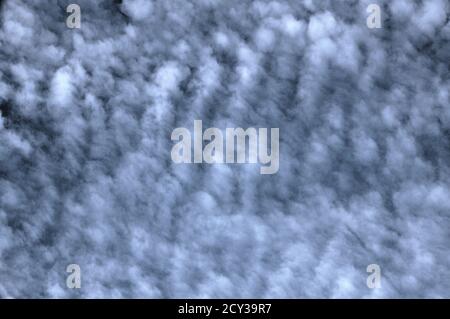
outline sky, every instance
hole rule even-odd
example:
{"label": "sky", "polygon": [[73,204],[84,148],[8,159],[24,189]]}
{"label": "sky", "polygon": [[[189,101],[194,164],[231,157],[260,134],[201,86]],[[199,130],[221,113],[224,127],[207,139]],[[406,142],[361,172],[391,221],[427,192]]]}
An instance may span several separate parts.
{"label": "sky", "polygon": [[[298,1],[186,0],[60,1],[3,0],[0,11],[0,298],[450,298],[450,20],[450,6],[447,0],[350,0]],[[180,126],[193,130],[194,120],[202,120],[204,128],[279,128],[279,169],[276,174],[262,175],[257,164],[177,164],[171,160],[171,132]],[[76,2],[81,10],[81,28],[68,28],[66,6]],[[367,286],[367,265],[378,264],[381,270],[381,287],[373,289]],[[69,264],[80,265],[81,288],[70,289],[66,284]],[[381,28],[369,28],[366,22],[370,3],[381,7]]]}

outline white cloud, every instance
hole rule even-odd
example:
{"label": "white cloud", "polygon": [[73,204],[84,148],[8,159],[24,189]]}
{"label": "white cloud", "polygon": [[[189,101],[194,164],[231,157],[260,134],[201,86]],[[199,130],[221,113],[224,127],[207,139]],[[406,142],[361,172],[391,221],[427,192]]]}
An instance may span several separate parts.
{"label": "white cloud", "polygon": [[[9,0],[2,7],[0,37],[0,255],[0,297],[450,297],[450,283],[440,280],[449,276],[449,227],[450,139],[449,85],[446,52],[448,37],[448,4],[443,0],[414,2],[398,0],[383,4],[383,29],[368,30],[364,8],[369,1],[236,1],[125,1],[121,2],[80,0],[82,27],[78,30],[66,30],[60,5]],[[198,118],[209,127],[280,127],[280,170],[272,176],[262,176],[250,165],[181,165],[170,162],[172,129],[189,126]],[[82,290],[65,289],[66,265],[77,262],[82,270]],[[375,263],[382,267],[382,289],[369,290],[366,285],[366,266]]]}

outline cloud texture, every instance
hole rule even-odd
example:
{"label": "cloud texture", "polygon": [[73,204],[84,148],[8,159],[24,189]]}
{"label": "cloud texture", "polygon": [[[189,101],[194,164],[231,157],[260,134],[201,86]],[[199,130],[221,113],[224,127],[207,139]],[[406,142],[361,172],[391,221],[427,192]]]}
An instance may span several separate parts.
{"label": "cloud texture", "polygon": [[[4,0],[0,8],[0,297],[269,297],[450,297],[450,68],[450,9],[447,0],[408,0],[376,1],[382,8],[382,29],[369,29],[366,24],[368,0],[314,1],[171,0],[77,1],[81,8],[81,29],[66,28],[66,7],[71,1],[44,1]],[[204,127],[280,127],[280,169],[276,175],[259,175],[259,165],[182,165],[171,163],[171,131],[177,127],[192,128],[194,119],[202,119]],[[78,263],[82,270],[82,289],[66,289],[67,264]],[[368,264],[381,265],[382,289],[369,289],[366,285]]]}

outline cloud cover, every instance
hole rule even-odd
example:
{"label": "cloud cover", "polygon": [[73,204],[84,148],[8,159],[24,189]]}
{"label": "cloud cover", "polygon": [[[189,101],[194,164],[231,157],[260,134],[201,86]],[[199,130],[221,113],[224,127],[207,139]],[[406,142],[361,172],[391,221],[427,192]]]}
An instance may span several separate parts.
{"label": "cloud cover", "polygon": [[[444,0],[413,1],[409,0],[376,1],[382,7],[383,29],[368,29],[366,23],[368,0],[316,1],[161,0],[77,1],[81,8],[81,29],[69,29],[65,26],[67,1],[4,1],[0,7],[0,297],[450,297],[450,141],[449,72],[450,42],[449,3]],[[177,127],[192,128],[194,119],[201,119],[206,127],[280,127],[280,171],[274,175],[259,175],[259,165],[178,165],[171,162],[171,131]],[[82,270],[82,289],[66,289],[67,264],[78,263]],[[366,266],[379,263],[382,273],[382,289],[368,289]]]}

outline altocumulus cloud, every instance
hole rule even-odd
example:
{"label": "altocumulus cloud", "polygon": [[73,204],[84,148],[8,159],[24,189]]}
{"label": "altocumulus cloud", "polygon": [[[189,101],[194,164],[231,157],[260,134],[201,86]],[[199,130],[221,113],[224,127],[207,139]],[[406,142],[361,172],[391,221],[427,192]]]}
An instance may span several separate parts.
{"label": "altocumulus cloud", "polygon": [[[450,297],[450,137],[449,74],[450,40],[449,5],[446,0],[377,0],[382,10],[382,29],[369,29],[366,24],[368,0],[287,1],[190,0],[154,1],[77,1],[81,9],[81,29],[66,28],[68,1],[4,1],[0,5],[0,297]],[[191,128],[194,119],[201,119],[206,127],[280,127],[280,170],[274,175],[259,175],[259,165],[182,165],[171,163],[171,131],[177,127]],[[66,265],[78,263],[82,271],[82,289],[66,289]],[[366,266],[375,263],[382,269],[382,288],[368,289]]]}

